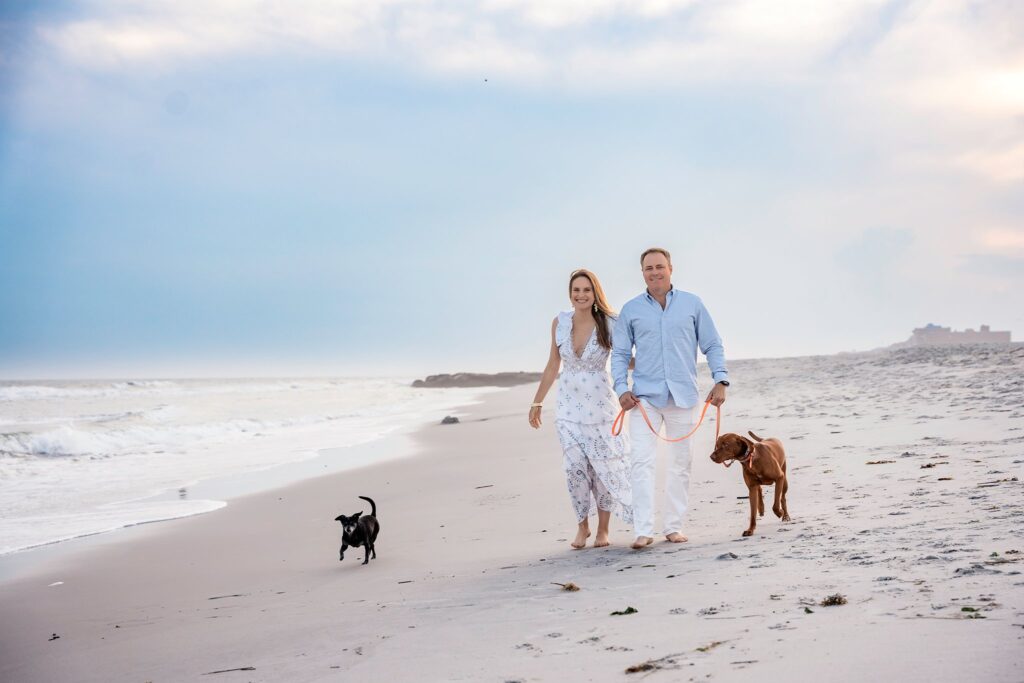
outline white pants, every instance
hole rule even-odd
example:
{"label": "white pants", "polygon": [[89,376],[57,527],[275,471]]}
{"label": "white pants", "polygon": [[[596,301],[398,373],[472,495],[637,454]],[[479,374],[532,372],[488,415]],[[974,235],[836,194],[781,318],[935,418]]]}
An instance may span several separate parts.
{"label": "white pants", "polygon": [[[636,407],[630,414],[630,437],[632,445],[632,458],[631,477],[635,534],[639,536],[654,537],[654,511],[656,451],[659,440],[651,431]],[[669,453],[664,512],[664,533],[681,532],[684,518],[687,509],[691,462],[691,440],[687,439],[676,443],[665,444]],[[654,408],[646,400],[640,399],[655,429],[659,431],[664,423],[666,438],[677,438],[686,434],[692,429],[693,408],[680,408],[670,401],[666,408]]]}

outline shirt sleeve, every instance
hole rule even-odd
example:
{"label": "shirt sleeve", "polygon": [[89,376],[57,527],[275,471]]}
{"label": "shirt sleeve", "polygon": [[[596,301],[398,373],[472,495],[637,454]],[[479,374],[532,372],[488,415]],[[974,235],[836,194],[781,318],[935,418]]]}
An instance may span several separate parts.
{"label": "shirt sleeve", "polygon": [[634,343],[631,325],[624,309],[616,321],[612,339],[611,370],[616,396],[620,396],[629,390],[628,381],[628,368],[632,353]]}
{"label": "shirt sleeve", "polygon": [[697,343],[701,351],[706,356],[713,381],[717,383],[724,380],[728,381],[728,372],[725,361],[724,349],[718,332],[710,315],[702,301],[698,300],[698,308],[696,322]]}

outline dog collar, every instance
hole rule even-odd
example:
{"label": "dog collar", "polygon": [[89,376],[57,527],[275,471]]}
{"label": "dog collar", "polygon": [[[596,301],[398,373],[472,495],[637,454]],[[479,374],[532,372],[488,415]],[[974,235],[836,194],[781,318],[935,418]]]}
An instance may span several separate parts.
{"label": "dog collar", "polygon": [[733,462],[738,462],[748,467],[755,456],[756,449],[753,447],[749,447],[744,457],[740,458],[735,458],[722,464],[729,468]]}

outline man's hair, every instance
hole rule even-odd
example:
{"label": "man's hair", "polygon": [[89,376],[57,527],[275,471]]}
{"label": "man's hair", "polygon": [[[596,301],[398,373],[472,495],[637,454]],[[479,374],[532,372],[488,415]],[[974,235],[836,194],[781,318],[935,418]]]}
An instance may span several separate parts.
{"label": "man's hair", "polygon": [[666,249],[658,247],[653,247],[648,249],[643,252],[640,258],[641,266],[643,266],[643,262],[646,257],[647,256],[652,253],[659,253],[665,256],[668,261],[669,265],[671,265],[671,255]]}

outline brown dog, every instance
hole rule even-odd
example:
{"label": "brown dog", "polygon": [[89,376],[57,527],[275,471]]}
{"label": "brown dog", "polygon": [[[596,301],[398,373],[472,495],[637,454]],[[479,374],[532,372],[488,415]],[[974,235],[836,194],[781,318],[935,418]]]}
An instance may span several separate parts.
{"label": "brown dog", "polygon": [[752,432],[748,432],[754,441],[737,434],[729,433],[720,436],[710,457],[716,463],[730,465],[727,461],[731,460],[742,463],[744,481],[749,489],[750,513],[750,521],[749,528],[743,532],[742,536],[751,536],[755,530],[757,514],[764,515],[764,504],[761,485],[775,485],[773,511],[783,521],[789,521],[786,495],[788,488],[785,453],[781,442],[774,438],[762,439]]}

